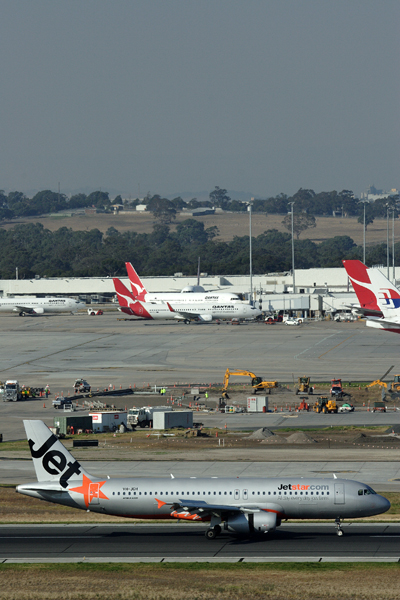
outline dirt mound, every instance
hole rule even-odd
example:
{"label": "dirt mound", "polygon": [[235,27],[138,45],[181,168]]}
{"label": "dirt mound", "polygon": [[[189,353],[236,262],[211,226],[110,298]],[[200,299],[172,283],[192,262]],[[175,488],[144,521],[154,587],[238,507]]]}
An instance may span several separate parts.
{"label": "dirt mound", "polygon": [[365,443],[367,436],[365,434],[361,433],[351,441],[354,443]]}
{"label": "dirt mound", "polygon": [[271,430],[266,427],[263,427],[253,432],[248,438],[249,439],[259,440],[263,440],[270,437],[275,435]]}
{"label": "dirt mound", "polygon": [[289,443],[296,444],[300,444],[315,443],[317,442],[305,433],[303,432],[296,432],[291,435],[287,438],[287,442]]}

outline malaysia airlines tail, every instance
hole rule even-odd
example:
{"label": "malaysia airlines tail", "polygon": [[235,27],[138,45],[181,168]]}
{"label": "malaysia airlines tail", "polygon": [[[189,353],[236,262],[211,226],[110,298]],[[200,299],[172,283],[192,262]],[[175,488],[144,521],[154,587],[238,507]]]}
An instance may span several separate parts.
{"label": "malaysia airlines tail", "polygon": [[146,295],[147,295],[147,291],[144,286],[142,282],[131,263],[125,263],[133,295],[137,300],[141,301],[145,301]]}
{"label": "malaysia airlines tail", "polygon": [[379,315],[384,315],[380,317],[376,316],[367,317],[367,326],[373,327],[393,332],[400,333],[400,295],[399,291],[383,274],[378,268],[370,269],[364,265],[361,261],[355,260],[342,261],[353,286],[362,309],[370,310],[372,314]]}

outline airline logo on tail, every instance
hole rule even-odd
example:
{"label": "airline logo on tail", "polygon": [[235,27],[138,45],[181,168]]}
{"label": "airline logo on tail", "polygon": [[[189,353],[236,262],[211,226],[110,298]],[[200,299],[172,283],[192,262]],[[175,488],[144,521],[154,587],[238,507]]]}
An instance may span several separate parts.
{"label": "airline logo on tail", "polygon": [[396,287],[387,279],[379,269],[368,269],[361,261],[355,260],[345,260],[343,263],[360,303],[361,307],[381,311],[388,316],[394,314],[387,311],[396,310],[400,308],[400,294]]}
{"label": "airline logo on tail", "polygon": [[132,292],[135,298],[140,301],[144,301],[147,294],[147,291],[143,285],[143,284],[131,263],[126,262],[125,264],[130,282]]}
{"label": "airline logo on tail", "polygon": [[121,311],[127,314],[138,316],[149,319],[153,319],[149,313],[145,308],[131,293],[119,279],[113,278],[114,287],[116,292]]}

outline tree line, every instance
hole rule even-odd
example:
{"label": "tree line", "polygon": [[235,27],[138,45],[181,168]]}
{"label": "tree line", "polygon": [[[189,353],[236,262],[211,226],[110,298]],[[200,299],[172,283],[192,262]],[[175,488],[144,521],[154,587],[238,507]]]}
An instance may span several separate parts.
{"label": "tree line", "polygon": [[[112,227],[104,234],[97,229],[78,231],[63,227],[53,233],[40,223],[20,225],[8,230],[0,228],[0,279],[14,278],[17,266],[20,278],[32,278],[36,275],[51,277],[101,277],[126,276],[124,262],[131,261],[141,276],[170,276],[177,272],[182,272],[187,275],[196,275],[197,263],[200,255],[202,271],[210,274],[249,274],[249,236],[237,236],[230,242],[218,241],[216,228],[205,229],[204,224],[194,219],[188,219],[176,226],[176,231],[171,232],[168,225],[156,222],[151,234],[139,234],[133,231],[121,232]],[[362,249],[349,236],[337,236],[317,244],[309,240],[294,240],[296,268],[341,267],[343,259],[362,259]],[[291,234],[271,229],[252,239],[253,255],[253,273],[258,274],[291,271]],[[368,265],[386,264],[386,244],[367,247],[366,260]],[[400,256],[400,244],[396,244],[395,250],[396,256]]]}
{"label": "tree line", "polygon": [[[40,191],[31,198],[17,191],[6,194],[0,190],[0,220],[11,220],[18,217],[34,216],[81,208],[94,207],[100,211],[111,212],[114,204],[133,208],[140,204],[146,204],[148,208],[161,222],[168,223],[175,218],[178,211],[203,207],[214,207],[233,212],[246,212],[248,203],[230,198],[226,189],[217,186],[209,195],[209,200],[199,202],[195,197],[186,203],[180,196],[171,200],[158,195],[147,194],[144,199],[124,200],[119,196],[111,200],[108,192],[97,190],[87,195],[82,193],[76,194],[69,198],[65,195],[49,190]],[[351,217],[358,217],[361,223],[364,218],[364,206],[351,190],[333,191],[316,193],[312,190],[300,188],[292,197],[282,194],[264,199],[256,198],[252,203],[253,212],[258,213],[286,215],[294,202],[294,213],[312,216],[331,216],[336,213]],[[375,218],[386,216],[388,203],[394,209],[396,218],[398,214],[397,205],[398,195],[365,204],[366,225],[372,223]]]}

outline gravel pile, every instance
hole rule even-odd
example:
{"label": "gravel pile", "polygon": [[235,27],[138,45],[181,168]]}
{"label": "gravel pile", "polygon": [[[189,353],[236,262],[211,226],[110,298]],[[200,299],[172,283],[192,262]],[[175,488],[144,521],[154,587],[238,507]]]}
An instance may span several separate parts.
{"label": "gravel pile", "polygon": [[249,437],[248,435],[248,439],[261,440],[275,436],[275,435],[271,430],[266,427],[264,427],[254,431]]}

